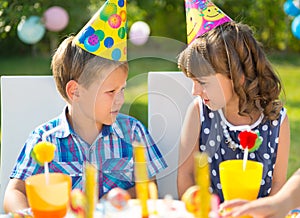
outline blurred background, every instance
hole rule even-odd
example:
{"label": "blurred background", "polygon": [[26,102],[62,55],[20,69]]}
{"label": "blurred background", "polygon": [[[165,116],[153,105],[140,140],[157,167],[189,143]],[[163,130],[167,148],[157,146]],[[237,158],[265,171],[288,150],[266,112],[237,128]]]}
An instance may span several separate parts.
{"label": "blurred background", "polygon": [[[59,43],[68,35],[78,33],[95,12],[103,5],[105,1],[95,0],[74,0],[70,1],[52,0],[0,0],[0,75],[51,75],[50,64],[52,55]],[[130,40],[128,46],[128,55],[130,68],[126,96],[126,101],[122,112],[132,115],[139,119],[147,126],[147,75],[149,71],[177,71],[176,56],[186,45],[186,26],[184,0],[127,0],[128,37],[139,36],[139,40]],[[289,115],[291,126],[291,153],[289,165],[289,177],[300,165],[300,139],[297,138],[297,134],[300,130],[300,94],[300,83],[300,0],[293,1],[289,0],[249,0],[245,1],[237,0],[214,0],[213,2],[234,20],[248,24],[253,28],[256,37],[263,45],[268,56],[283,82],[285,91],[282,96]]]}

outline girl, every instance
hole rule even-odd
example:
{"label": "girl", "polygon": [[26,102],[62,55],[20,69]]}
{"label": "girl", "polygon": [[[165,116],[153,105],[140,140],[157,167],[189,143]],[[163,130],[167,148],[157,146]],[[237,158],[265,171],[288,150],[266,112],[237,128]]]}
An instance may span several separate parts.
{"label": "girl", "polygon": [[239,147],[238,133],[248,128],[254,131],[259,131],[263,141],[259,149],[249,154],[248,159],[261,162],[264,166],[262,183],[258,197],[272,195],[280,189],[286,180],[288,157],[290,142],[290,134],[288,118],[279,98],[282,88],[281,82],[275,73],[265,55],[261,46],[255,39],[250,28],[246,25],[232,21],[223,24],[203,34],[196,39],[179,55],[178,64],[182,71],[193,80],[193,95],[199,96],[191,105],[187,112],[182,131],[178,175],[178,193],[180,198],[187,188],[194,184],[193,165],[193,153],[199,151],[208,153],[211,173],[211,191],[215,193],[224,201],[219,176],[219,166],[220,162],[231,159],[243,159],[243,152]]}

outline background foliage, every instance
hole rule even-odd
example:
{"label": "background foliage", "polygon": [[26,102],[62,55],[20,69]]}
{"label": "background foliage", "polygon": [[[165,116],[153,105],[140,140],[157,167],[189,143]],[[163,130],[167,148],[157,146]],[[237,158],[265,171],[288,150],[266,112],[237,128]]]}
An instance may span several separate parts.
{"label": "background foliage", "polygon": [[[29,54],[32,52],[49,54],[56,46],[59,41],[65,36],[73,33],[77,33],[80,29],[105,1],[101,0],[74,0],[70,1],[52,0],[0,0],[0,55],[5,56],[18,53],[23,54]],[[291,33],[290,28],[292,19],[285,14],[283,10],[283,6],[284,0],[249,0],[245,1],[235,0],[214,0],[213,2],[217,5],[233,19],[239,21],[249,24],[255,29],[256,36],[263,44],[268,49],[272,51],[300,51],[300,43]],[[142,20],[147,22],[151,26],[151,36],[161,36],[171,38],[182,42],[186,42],[185,16],[184,0],[128,0],[128,23],[129,28],[134,21]],[[19,40],[16,33],[17,26],[21,19],[33,15],[42,16],[45,11],[50,7],[57,5],[67,9],[70,17],[69,24],[66,29],[58,33],[51,32],[47,31],[45,36],[40,42],[35,45],[26,45]]]}

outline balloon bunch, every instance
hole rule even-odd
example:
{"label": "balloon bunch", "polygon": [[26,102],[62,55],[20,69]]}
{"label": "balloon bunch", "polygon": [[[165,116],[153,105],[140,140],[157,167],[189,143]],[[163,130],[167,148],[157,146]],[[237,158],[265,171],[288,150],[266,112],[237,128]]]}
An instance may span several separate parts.
{"label": "balloon bunch", "polygon": [[292,22],[291,27],[292,32],[293,34],[296,38],[300,39],[300,0],[287,0],[284,4],[283,6],[284,12],[288,15],[292,17],[295,17]]}
{"label": "balloon bunch", "polygon": [[61,7],[57,6],[55,6],[48,8],[44,13],[42,17],[42,18],[38,16],[30,16],[30,17],[26,19],[22,19],[19,23],[17,27],[17,34],[20,40],[25,43],[28,44],[34,44],[40,41],[43,37],[46,31],[46,29],[50,31],[57,32],[62,30],[68,25],[69,19],[68,12],[67,14],[66,10]]}

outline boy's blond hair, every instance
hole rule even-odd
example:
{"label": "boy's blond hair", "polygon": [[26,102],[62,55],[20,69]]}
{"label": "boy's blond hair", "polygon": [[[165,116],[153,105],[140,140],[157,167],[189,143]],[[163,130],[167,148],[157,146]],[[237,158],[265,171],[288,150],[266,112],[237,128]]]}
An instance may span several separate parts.
{"label": "boy's blond hair", "polygon": [[73,42],[74,36],[69,36],[60,44],[58,48],[55,52],[52,59],[51,66],[52,71],[56,84],[58,90],[62,97],[69,103],[69,100],[66,91],[66,87],[67,83],[71,80],[75,80],[86,88],[87,88],[96,80],[103,79],[111,72],[118,67],[124,68],[124,71],[128,72],[128,62],[120,62],[106,59],[92,54],[85,51],[79,47]]}

